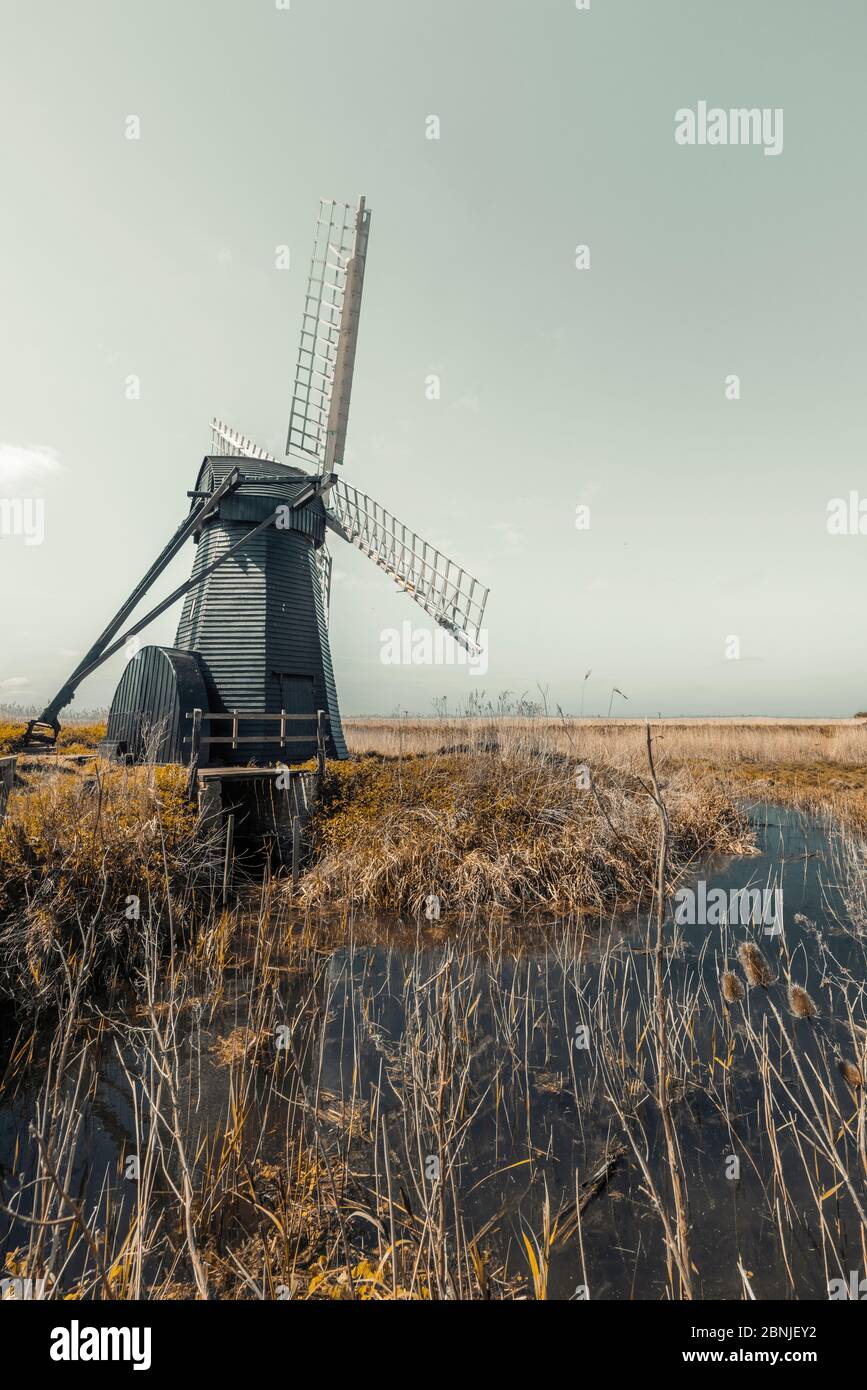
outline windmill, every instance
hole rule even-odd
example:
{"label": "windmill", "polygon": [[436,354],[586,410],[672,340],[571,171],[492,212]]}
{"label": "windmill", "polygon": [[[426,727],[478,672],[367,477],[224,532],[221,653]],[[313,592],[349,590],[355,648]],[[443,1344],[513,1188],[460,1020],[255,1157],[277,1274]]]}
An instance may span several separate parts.
{"label": "windmill", "polygon": [[[174,762],[189,759],[194,711],[201,711],[211,731],[202,744],[219,747],[222,763],[268,765],[291,749],[297,761],[311,756],[317,744],[317,718],[330,757],[346,757],[328,636],[331,559],[325,539],[328,532],[359,548],[469,653],[478,652],[488,589],[364,493],[340,481],[336,470],[343,465],[371,214],[362,197],[357,206],[321,201],[305,298],[284,463],[220,420],[213,420],[211,450],[198,469],[188,513],[155,561],[39,719],[29,723],[25,743],[53,744],[60,729],[59,715],[86,677],[123,647],[129,657],[112,702],[103,751],[135,761]],[[121,630],[153,583],[190,537],[197,543],[190,579],[128,628]],[[180,598],[184,599],[174,647],[140,646],[138,633]]]}

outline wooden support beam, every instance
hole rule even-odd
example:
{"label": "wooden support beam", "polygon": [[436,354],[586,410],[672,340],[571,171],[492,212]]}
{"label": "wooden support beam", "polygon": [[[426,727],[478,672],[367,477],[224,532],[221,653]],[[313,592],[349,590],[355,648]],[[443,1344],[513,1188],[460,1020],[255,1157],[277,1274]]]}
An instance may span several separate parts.
{"label": "wooden support beam", "polygon": [[17,760],[16,756],[5,756],[0,759],[0,824],[3,821],[9,796],[13,790],[15,770]]}
{"label": "wooden support beam", "polygon": [[199,763],[200,759],[201,743],[202,709],[196,708],[193,712],[193,718],[191,738],[191,748],[190,767],[187,790],[188,800],[196,800]]}

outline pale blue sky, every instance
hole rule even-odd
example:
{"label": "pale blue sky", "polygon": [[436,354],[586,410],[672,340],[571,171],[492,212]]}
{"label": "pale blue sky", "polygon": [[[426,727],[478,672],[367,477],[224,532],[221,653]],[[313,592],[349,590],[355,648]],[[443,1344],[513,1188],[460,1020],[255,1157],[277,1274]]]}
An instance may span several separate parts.
{"label": "pale blue sky", "polygon": [[[551,699],[576,712],[587,667],[587,713],[606,712],[612,683],[631,697],[623,713],[848,714],[867,705],[862,616],[867,536],[828,536],[827,501],[867,487],[865,435],[863,60],[867,28],[864,0],[592,0],[589,13],[564,0],[296,0],[283,12],[270,0],[80,0],[0,0],[0,447],[54,449],[62,468],[0,481],[0,495],[45,498],[45,543],[0,537],[3,601],[0,700],[44,703],[184,515],[214,413],[281,452],[317,199],[366,195],[374,212],[345,475],[490,585],[488,673],[381,665],[382,629],[427,621],[364,557],[336,540],[331,642],[344,712],[430,711],[433,696],[549,688]],[[698,104],[784,108],[785,149],[682,147],[674,143],[675,111]],[[78,705],[107,704],[119,674],[117,660],[81,688]],[[153,598],[182,582],[193,552],[177,560]],[[148,641],[173,641],[176,611],[150,629]],[[428,374],[441,374],[442,400],[424,399]],[[726,374],[741,376],[741,400],[725,400]],[[591,270],[574,269],[577,244],[590,244]],[[292,269],[275,269],[275,246],[291,246]],[[590,531],[575,530],[575,507],[591,505]],[[441,140],[425,140],[427,115],[440,116]],[[125,399],[127,375],[141,377],[141,400]],[[129,114],[141,118],[141,140],[124,138]],[[740,637],[741,661],[725,659],[728,636]]]}

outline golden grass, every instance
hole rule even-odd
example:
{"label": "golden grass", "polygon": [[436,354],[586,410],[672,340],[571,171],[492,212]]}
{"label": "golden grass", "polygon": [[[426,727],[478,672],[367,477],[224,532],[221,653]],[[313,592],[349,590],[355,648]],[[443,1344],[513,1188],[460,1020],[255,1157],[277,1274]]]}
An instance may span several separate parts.
{"label": "golden grass", "polygon": [[[435,752],[445,745],[466,744],[473,748],[495,740],[504,752],[537,748],[572,756],[580,750],[585,761],[609,763],[633,771],[645,765],[644,721],[500,716],[468,718],[344,718],[344,729],[351,753],[375,752],[390,756]],[[833,764],[849,768],[863,767],[867,761],[867,721],[711,720],[651,720],[658,757],[680,766],[699,761],[721,769],[746,764],[803,766]]]}
{"label": "golden grass", "polygon": [[[57,743],[57,751],[62,754],[81,754],[96,750],[100,741],[105,735],[106,727],[104,723],[72,723],[62,726]],[[0,718],[0,755],[14,753],[27,728],[27,721],[22,719]]]}
{"label": "golden grass", "polygon": [[[585,786],[574,761],[561,755],[505,756],[482,753],[448,753],[395,760],[364,758],[331,767],[313,824],[314,863],[302,882],[304,904],[402,912],[427,916],[471,916],[480,911],[559,913],[584,911],[639,901],[650,889],[659,833],[655,808],[641,780],[611,768],[595,769],[593,788]],[[668,787],[672,879],[705,852],[747,852],[752,842],[729,797],[710,783],[679,774]]]}
{"label": "golden grass", "polygon": [[[312,825],[312,862],[301,884],[304,906],[449,917],[483,911],[543,913],[594,911],[639,900],[647,890],[658,843],[653,807],[646,790],[645,725],[637,722],[479,716],[459,719],[347,719],[351,761],[330,765],[323,802]],[[185,799],[183,769],[121,769],[96,760],[83,771],[59,753],[19,759],[19,778],[0,837],[0,911],[13,916],[0,939],[7,967],[10,943],[17,942],[12,973],[0,977],[8,993],[21,989],[25,959],[27,992],[42,997],[50,958],[53,984],[58,983],[57,931],[97,913],[100,941],[128,937],[121,908],[133,893],[158,916],[166,913],[177,895],[180,922],[207,867],[213,882],[214,851],[203,844],[194,812]],[[706,852],[738,853],[750,848],[736,798],[790,802],[827,810],[859,826],[867,825],[867,725],[860,723],[662,721],[653,725],[654,751],[672,817],[672,878]],[[103,732],[103,725],[72,725],[61,733],[62,748],[94,749]],[[0,737],[10,740],[24,728],[8,721],[0,726]],[[579,783],[584,768],[593,788]]]}
{"label": "golden grass", "polygon": [[[830,809],[841,819],[860,828],[867,827],[867,721],[851,720],[829,722],[736,720],[661,721],[653,721],[655,755],[664,772],[682,771],[716,779],[730,795],[799,805],[809,809]],[[343,724],[352,754],[375,753],[397,758],[457,746],[473,750],[496,747],[504,756],[557,753],[593,767],[606,766],[634,775],[643,775],[645,765],[644,724],[640,721],[501,717],[444,719],[346,719]]]}
{"label": "golden grass", "polygon": [[[349,716],[342,721],[351,754],[374,752],[389,756],[435,752],[445,745],[460,743],[476,746],[494,736],[505,750],[535,746],[571,755],[579,743],[591,760],[598,757],[621,766],[643,764],[644,721],[502,716],[463,718],[390,718]],[[660,752],[680,765],[697,760],[719,769],[750,764],[796,771],[834,766],[862,773],[862,786],[867,780],[867,716],[858,719],[829,721],[753,719],[661,720],[652,723]],[[57,744],[59,752],[94,752],[107,728],[102,722],[64,723]],[[26,728],[26,720],[0,716],[0,754],[10,752]]]}
{"label": "golden grass", "polygon": [[0,993],[35,1006],[55,1002],[56,993],[81,981],[103,985],[128,972],[137,961],[144,920],[162,927],[170,920],[178,935],[195,919],[195,890],[212,886],[211,838],[202,835],[195,810],[187,800],[183,768],[120,768],[103,765],[94,775],[63,775],[61,768],[27,778],[30,785],[12,792],[0,832]]}
{"label": "golden grass", "polygon": [[[739,975],[723,970],[722,999],[737,1008],[738,1028],[706,990],[694,957],[671,952],[665,975],[646,970],[639,938],[626,948],[616,933],[575,932],[569,924],[483,933],[460,921],[421,950],[410,928],[398,971],[388,966],[387,1013],[380,978],[361,959],[357,923],[297,919],[276,881],[262,883],[253,924],[237,904],[211,915],[190,951],[159,952],[159,925],[170,902],[177,927],[207,871],[180,769],[55,771],[12,796],[6,883],[20,928],[43,929],[31,908],[41,902],[54,936],[33,980],[19,938],[22,995],[42,999],[53,966],[61,1006],[39,1095],[39,1125],[17,1155],[4,1198],[23,1214],[9,1272],[39,1276],[69,1298],[447,1299],[549,1296],[553,1254],[568,1244],[569,1279],[594,1289],[610,1276],[610,1250],[637,1214],[659,1254],[637,1295],[627,1259],[624,1296],[678,1296],[678,1282],[667,1259],[671,1170],[659,1139],[663,1045],[674,1120],[686,1154],[700,1129],[700,1152],[732,1132],[730,1116],[759,1118],[754,1079],[760,1076],[767,1138],[739,1118],[739,1137],[775,1155],[772,1169],[756,1170],[755,1205],[775,1246],[756,1287],[798,1291],[787,1257],[797,1222],[813,1252],[855,1247],[866,1231],[859,1174],[865,1171],[864,989],[826,953],[819,1020],[811,997],[753,947],[740,962],[757,991],[747,998]],[[593,904],[641,885],[653,869],[658,840],[639,747],[632,769],[588,756],[598,795],[576,783],[576,749],[557,753],[535,746],[365,759],[333,767],[316,829],[318,860],[305,886],[311,900],[363,899],[419,904],[416,883],[453,882],[454,902]],[[106,1055],[129,1120],[120,1157],[139,1156],[138,1196],[130,1212],[115,1196],[120,1181],[114,1160],[93,1176],[109,1195],[104,1204],[82,1201],[76,1222],[52,1173],[68,1173],[91,1124],[94,1078]],[[720,783],[668,758],[659,769],[670,817],[672,870],[705,848],[737,847],[740,823]],[[722,1166],[703,1162],[690,1176],[697,1297],[722,1279],[717,1241],[740,1242],[714,1215],[724,1208]],[[564,1195],[552,1203],[531,1091],[567,1102],[578,1116]],[[82,1016],[71,993],[94,965],[88,932],[93,921],[109,946],[103,973],[118,986],[130,966],[140,977],[137,1009],[118,987],[97,1019]],[[479,1154],[521,1180],[520,1208],[506,1185],[487,1218],[464,1198]],[[124,894],[143,872],[153,907],[136,927],[145,946],[138,959],[113,946]],[[516,1148],[492,1151],[487,1127],[470,1128],[484,1104]],[[24,1034],[9,1058],[4,1084],[31,1067],[34,1040]],[[578,1023],[593,1028],[592,1064],[578,1066],[569,1038]],[[668,1001],[671,1026],[663,1044],[653,1016]],[[777,1009],[785,995],[799,1023],[788,1032]],[[578,865],[580,892],[562,884]],[[332,1067],[337,1038],[347,1066]],[[864,883],[860,842],[852,865]],[[88,893],[79,904],[75,884],[82,874]],[[545,972],[534,957],[547,937]],[[837,1009],[842,1025],[825,1043]]]}

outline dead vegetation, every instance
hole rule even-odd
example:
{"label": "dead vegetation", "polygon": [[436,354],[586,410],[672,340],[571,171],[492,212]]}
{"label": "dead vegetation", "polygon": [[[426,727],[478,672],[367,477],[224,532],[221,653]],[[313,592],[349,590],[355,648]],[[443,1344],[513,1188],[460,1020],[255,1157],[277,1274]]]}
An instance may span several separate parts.
{"label": "dead vegetation", "polygon": [[[644,719],[587,719],[539,714],[530,717],[508,713],[508,701],[499,701],[497,706],[475,707],[475,713],[450,717],[348,717],[343,722],[351,753],[375,752],[389,757],[434,752],[452,744],[472,748],[495,744],[504,753],[536,749],[573,757],[579,748],[588,763],[605,762],[638,773],[645,767]],[[660,755],[671,766],[682,766],[694,761],[708,761],[721,770],[738,764],[836,764],[839,768],[864,766],[867,743],[867,720],[702,719],[685,720],[667,719],[651,720]]]}
{"label": "dead vegetation", "polygon": [[[803,720],[663,720],[652,723],[659,761],[668,774],[679,772],[716,781],[731,796],[796,805],[815,810],[831,809],[837,817],[861,829],[867,828],[867,722],[862,718],[826,722]],[[636,720],[588,720],[540,715],[526,717],[501,712],[509,703],[501,700],[497,706],[465,718],[350,718],[343,722],[351,753],[398,757],[435,753],[451,746],[474,752],[495,751],[503,757],[559,756],[586,763],[592,772],[606,767],[631,775],[641,775],[644,762],[644,722]]]}
{"label": "dead vegetation", "polygon": [[[305,905],[431,915],[431,899],[437,916],[470,917],[489,911],[561,914],[625,905],[644,899],[652,887],[657,844],[656,810],[643,780],[605,766],[594,773],[560,754],[511,754],[462,752],[424,755],[391,760],[369,757],[331,766],[312,828],[313,862],[301,885]],[[718,786],[677,773],[667,787],[670,822],[669,867],[672,882],[702,854],[749,852],[752,840],[732,802]]]}
{"label": "dead vegetation", "polygon": [[[189,951],[164,961],[160,945],[146,927],[134,1009],[87,1016],[70,998],[46,1047],[26,1026],[10,1041],[0,1091],[30,1123],[0,1178],[0,1206],[12,1229],[4,1249],[7,1273],[41,1280],[49,1297],[341,1300],[818,1297],[864,1258],[865,1241],[867,1005],[860,934],[816,942],[810,961],[792,938],[756,943],[727,928],[687,950],[678,928],[661,910],[628,934],[563,922],[529,933],[514,925],[359,934],[351,917],[335,928],[293,918],[278,882],[264,883],[256,908],[214,915]],[[110,1103],[115,1162],[101,1168],[82,1136]],[[863,907],[867,886],[861,857],[846,892]],[[822,991],[807,995],[811,974]]]}
{"label": "dead vegetation", "polygon": [[141,958],[144,923],[162,939],[183,942],[208,912],[219,859],[211,835],[203,833],[186,795],[182,768],[131,769],[94,765],[91,771],[72,770],[61,765],[24,774],[24,785],[12,793],[0,831],[0,995],[13,1000],[19,1009],[36,1011],[55,1007],[62,997],[100,991],[110,994],[130,979]]}
{"label": "dead vegetation", "polygon": [[[300,913],[266,872],[256,898],[216,908],[209,862],[177,769],[60,774],[16,792],[0,839],[15,988],[42,1008],[53,998],[56,1023],[49,1036],[24,1023],[9,1041],[0,1088],[28,1124],[0,1176],[0,1208],[11,1232],[3,1249],[7,1273],[40,1280],[48,1297],[407,1300],[636,1296],[664,1298],[819,1296],[867,1247],[866,995],[863,980],[867,890],[862,841],[841,836],[829,858],[846,907],[830,939],[801,917],[798,943],[724,925],[688,942],[666,910],[673,884],[708,849],[749,848],[749,838],[724,790],[654,764],[628,770],[597,764],[587,786],[574,756],[490,749],[367,758],[335,768],[316,829],[318,858],[303,885],[308,904],[406,902],[414,925],[357,928],[351,909],[340,922]],[[94,1117],[109,1114],[116,1164],[98,1168],[84,1137]],[[527,907],[557,903],[569,911],[526,932]],[[612,903],[644,898],[631,932],[609,915]],[[432,930],[423,891],[441,894],[448,930]],[[147,907],[133,924],[119,918],[131,892]],[[740,1195],[732,1222],[732,1161],[737,1158]]]}

